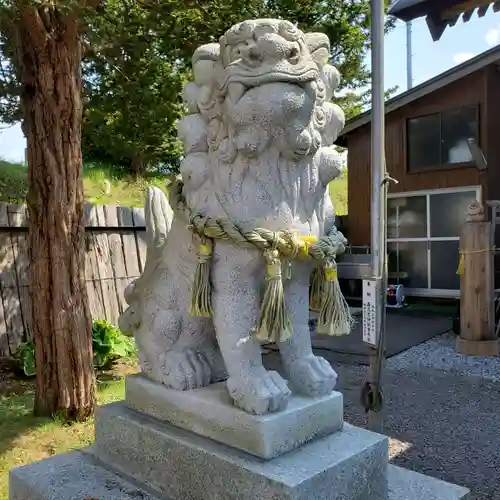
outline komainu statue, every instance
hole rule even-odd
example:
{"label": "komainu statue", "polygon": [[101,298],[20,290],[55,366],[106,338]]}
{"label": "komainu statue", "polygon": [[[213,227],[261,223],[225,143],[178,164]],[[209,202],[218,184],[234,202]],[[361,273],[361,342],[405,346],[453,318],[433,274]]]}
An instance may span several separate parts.
{"label": "komainu statue", "polygon": [[[284,409],[291,392],[313,397],[329,394],[336,384],[336,374],[327,361],[312,354],[309,324],[309,309],[319,312],[318,332],[331,335],[349,334],[351,319],[338,285],[335,258],[345,250],[346,239],[334,226],[333,208],[326,187],[340,173],[340,159],[332,144],[345,124],[342,110],[330,101],[341,79],[338,70],[328,63],[330,49],[328,37],[320,33],[304,33],[288,21],[268,19],[245,21],[232,27],[216,42],[199,47],[193,55],[193,79],[182,92],[187,111],[177,127],[186,152],[180,168],[181,174],[169,187],[168,201],[160,189],[149,189],[146,204],[148,251],[144,272],[126,291],[127,310],[122,315],[119,326],[137,339],[142,372],[153,380],[179,390],[193,389],[227,379],[227,390],[237,406],[250,413],[261,414]],[[263,367],[259,345],[267,340],[278,344],[288,380]]]}

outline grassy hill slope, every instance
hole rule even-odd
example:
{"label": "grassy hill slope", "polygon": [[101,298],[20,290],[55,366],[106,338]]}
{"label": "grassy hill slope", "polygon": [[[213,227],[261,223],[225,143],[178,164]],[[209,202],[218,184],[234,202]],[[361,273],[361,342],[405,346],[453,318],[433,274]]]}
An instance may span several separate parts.
{"label": "grassy hill slope", "polygon": [[[84,189],[86,198],[89,202],[97,204],[111,204],[136,207],[143,205],[145,191],[150,185],[165,189],[165,176],[149,174],[145,177],[138,179],[125,175],[120,170],[106,166],[87,163],[84,167]],[[5,202],[19,204],[25,203],[28,188],[27,175],[27,166],[20,164],[16,164],[0,160],[0,202]],[[343,215],[347,213],[347,174],[345,170],[343,175],[330,184],[329,189],[337,215]]]}

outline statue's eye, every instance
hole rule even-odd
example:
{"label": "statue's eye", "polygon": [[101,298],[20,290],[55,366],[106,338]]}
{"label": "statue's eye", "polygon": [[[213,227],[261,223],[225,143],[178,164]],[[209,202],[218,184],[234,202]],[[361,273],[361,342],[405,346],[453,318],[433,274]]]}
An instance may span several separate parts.
{"label": "statue's eye", "polygon": [[239,48],[235,48],[232,53],[232,58],[233,60],[238,59],[242,57],[241,49]]}

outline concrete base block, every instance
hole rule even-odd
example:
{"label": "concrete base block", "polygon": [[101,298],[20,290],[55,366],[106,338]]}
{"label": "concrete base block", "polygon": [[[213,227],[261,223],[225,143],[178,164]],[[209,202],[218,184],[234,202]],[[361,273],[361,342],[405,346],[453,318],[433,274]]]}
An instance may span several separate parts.
{"label": "concrete base block", "polygon": [[82,500],[86,499],[107,500],[163,500],[144,488],[137,485],[131,480],[124,479],[115,473],[104,468],[90,455],[78,451],[53,457],[25,466],[14,469],[10,472],[9,495],[9,500]]}
{"label": "concrete base block", "polygon": [[389,500],[468,500],[470,496],[470,492],[468,489],[427,476],[395,466],[390,465],[388,470]]}
{"label": "concrete base block", "polygon": [[271,458],[292,450],[316,438],[326,436],[342,429],[343,423],[343,398],[341,393],[335,392],[328,396],[314,399],[293,395],[285,411],[258,416],[248,414],[234,406],[224,383],[216,384],[199,389],[182,392],[171,389],[151,381],[140,375],[131,375],[126,379],[126,402],[129,407],[147,415],[262,458]]}
{"label": "concrete base block", "polygon": [[233,500],[387,500],[387,481],[388,441],[386,437],[347,425],[341,431],[308,443],[298,449],[269,460],[264,460],[143,415],[131,410],[121,403],[114,403],[99,408],[96,417],[96,446],[91,450],[102,462],[112,464],[115,469],[160,492],[168,498],[196,500],[222,499]]}
{"label": "concrete base block", "polygon": [[[82,500],[86,499],[107,500],[189,500],[199,497],[185,496],[170,498],[144,485],[139,484],[133,479],[115,471],[112,462],[104,464],[88,454],[80,451],[56,456],[25,466],[14,469],[10,472],[9,500]],[[469,500],[469,490],[433,478],[397,467],[388,465],[388,493],[387,500]],[[332,498],[330,490],[335,490],[338,481],[342,482],[346,479],[342,476],[328,483],[329,488],[324,488],[322,497],[314,491],[296,498],[304,500],[321,498],[323,500]],[[221,494],[213,495],[208,491],[203,500],[216,500],[238,498],[230,489],[238,478],[227,478],[227,489]],[[165,481],[176,478],[167,467],[164,471]],[[364,500],[373,498],[368,496],[360,496]],[[324,480],[330,480],[327,473]],[[263,500],[270,497],[262,497]]]}

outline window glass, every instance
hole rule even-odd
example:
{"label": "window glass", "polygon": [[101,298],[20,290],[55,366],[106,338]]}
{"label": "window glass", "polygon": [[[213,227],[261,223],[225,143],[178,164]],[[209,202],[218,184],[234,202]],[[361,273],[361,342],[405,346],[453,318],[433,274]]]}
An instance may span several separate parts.
{"label": "window glass", "polygon": [[466,219],[469,205],[476,200],[476,193],[473,191],[457,192],[434,194],[430,195],[430,225],[431,229],[430,234],[431,237],[459,237]]}
{"label": "window glass", "polygon": [[398,198],[389,198],[387,201],[387,237],[396,239],[398,236]]}
{"label": "window glass", "polygon": [[426,196],[411,196],[407,197],[397,197],[388,199],[388,238],[396,239],[415,238],[423,238],[427,237],[427,205]]}
{"label": "window glass", "polygon": [[427,237],[427,205],[426,196],[409,196],[411,197],[399,198],[398,200],[399,204],[398,211],[398,238],[423,238]]}
{"label": "window glass", "polygon": [[407,288],[428,288],[428,263],[427,241],[414,241],[406,242],[402,242],[392,243],[388,244],[388,266],[391,282],[402,284]]}
{"label": "window glass", "polygon": [[470,137],[479,141],[478,134],[478,108],[476,105],[409,119],[407,123],[407,157],[408,171],[414,171],[431,170],[446,165],[469,163],[473,161],[467,142]]}
{"label": "window glass", "polygon": [[417,170],[434,168],[440,164],[440,114],[436,114],[410,119],[407,121],[407,128],[408,166],[409,170]]}
{"label": "window glass", "polygon": [[442,140],[441,147],[442,164],[467,163],[472,161],[472,157],[467,142],[468,138],[473,138],[477,139],[477,108],[473,106],[450,111],[442,114],[441,125],[441,136]]}
{"label": "window glass", "polygon": [[431,247],[431,288],[438,289],[443,289],[460,290],[460,278],[456,271],[459,263],[459,240],[454,241],[433,241],[430,243]]}

